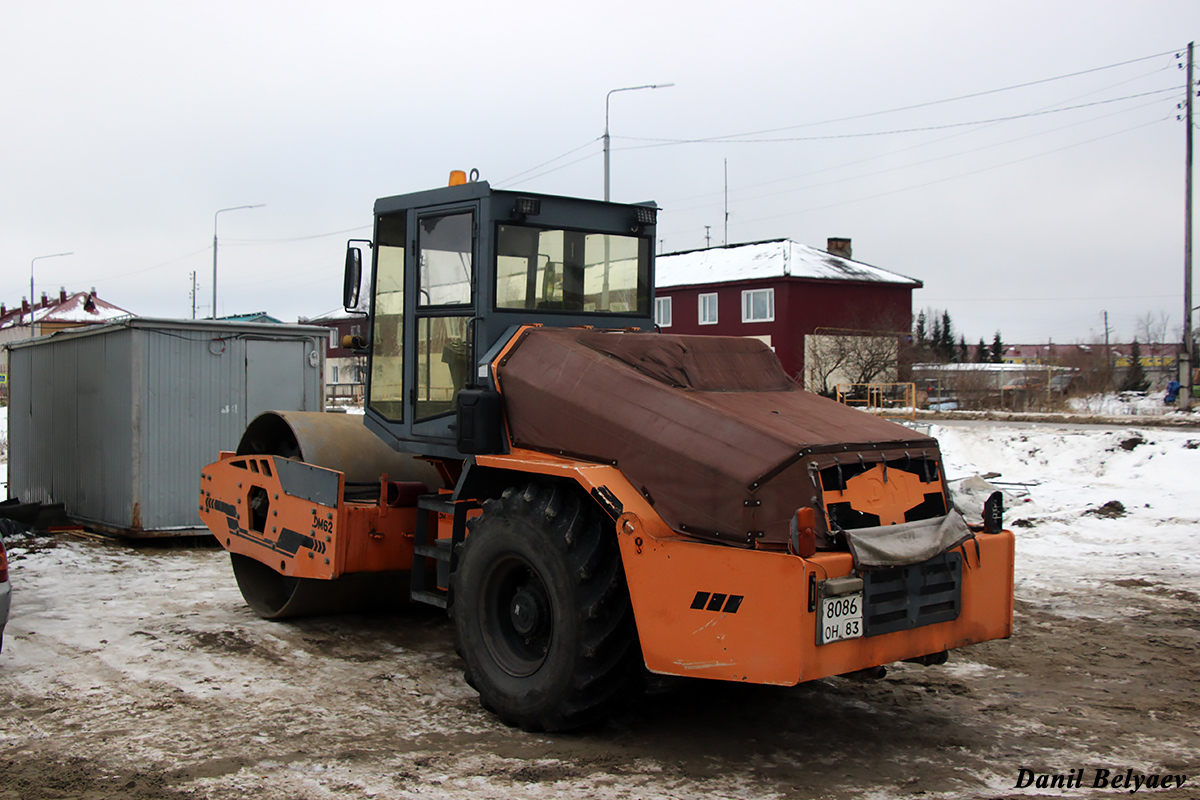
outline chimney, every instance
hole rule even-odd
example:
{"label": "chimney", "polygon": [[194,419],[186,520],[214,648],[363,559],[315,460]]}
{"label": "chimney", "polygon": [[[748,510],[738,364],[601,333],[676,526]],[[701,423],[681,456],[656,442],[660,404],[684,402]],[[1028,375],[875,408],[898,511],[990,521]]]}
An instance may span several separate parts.
{"label": "chimney", "polygon": [[4,317],[7,313],[6,307],[4,303],[0,303],[0,318]]}
{"label": "chimney", "polygon": [[49,300],[47,294],[43,291],[39,307],[44,308],[49,305]]}
{"label": "chimney", "polygon": [[847,238],[831,238],[827,239],[827,253],[847,259],[852,259],[851,239]]}
{"label": "chimney", "polygon": [[29,313],[30,309],[29,303],[26,298],[22,298],[22,302],[21,311],[23,315]]}
{"label": "chimney", "polygon": [[65,303],[67,299],[67,294],[64,287],[60,287],[59,302],[61,303]]}

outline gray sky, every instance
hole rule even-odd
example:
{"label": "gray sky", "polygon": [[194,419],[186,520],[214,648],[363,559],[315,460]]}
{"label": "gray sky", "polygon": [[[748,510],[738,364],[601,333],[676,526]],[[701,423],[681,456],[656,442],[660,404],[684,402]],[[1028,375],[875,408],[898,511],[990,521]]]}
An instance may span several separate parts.
{"label": "gray sky", "polygon": [[612,199],[659,202],[661,247],[675,251],[724,242],[724,167],[728,163],[728,241],[789,237],[820,248],[829,236],[852,237],[855,258],[924,281],[913,307],[946,309],[971,345],[1000,329],[1005,342],[1088,341],[1102,335],[1104,310],[1117,339],[1133,337],[1139,317],[1167,315],[1171,337],[1182,325],[1185,125],[1176,119],[1185,81],[1175,55],[1200,33],[1200,2],[890,0],[594,3],[396,2],[63,2],[7,3],[0,28],[0,171],[0,299],[11,307],[28,294],[31,258],[70,250],[74,255],[35,262],[36,292],[95,288],[109,301],[145,316],[191,316],[191,273],[197,273],[199,316],[210,314],[213,216],[219,208],[262,203],[266,207],[220,214],[219,314],[265,310],[284,319],[318,315],[339,307],[342,254],[348,236],[368,237],[374,198],[444,185],[449,170],[477,168],[495,187],[601,197],[605,94],[612,88],[673,81],[674,87],[612,95]]}

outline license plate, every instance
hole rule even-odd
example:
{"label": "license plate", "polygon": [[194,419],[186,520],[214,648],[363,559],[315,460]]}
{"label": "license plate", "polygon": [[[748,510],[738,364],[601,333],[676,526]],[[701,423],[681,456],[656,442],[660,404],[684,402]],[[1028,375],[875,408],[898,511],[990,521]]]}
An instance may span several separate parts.
{"label": "license plate", "polygon": [[834,597],[821,598],[821,613],[818,626],[818,644],[822,644],[849,639],[863,637],[862,611],[863,607],[863,596],[860,592]]}

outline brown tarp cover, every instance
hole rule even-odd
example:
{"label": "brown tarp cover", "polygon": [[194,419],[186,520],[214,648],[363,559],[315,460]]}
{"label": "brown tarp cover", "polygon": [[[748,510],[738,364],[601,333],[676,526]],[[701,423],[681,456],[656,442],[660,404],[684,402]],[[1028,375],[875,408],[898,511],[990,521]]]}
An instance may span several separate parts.
{"label": "brown tarp cover", "polygon": [[936,442],[909,429],[802,390],[790,380],[769,348],[758,339],[539,328],[530,330],[500,364],[499,381],[514,446],[616,464],[675,530],[733,544],[779,547],[787,543],[790,519],[799,506],[821,506],[815,469],[833,464],[908,457],[938,458]]}

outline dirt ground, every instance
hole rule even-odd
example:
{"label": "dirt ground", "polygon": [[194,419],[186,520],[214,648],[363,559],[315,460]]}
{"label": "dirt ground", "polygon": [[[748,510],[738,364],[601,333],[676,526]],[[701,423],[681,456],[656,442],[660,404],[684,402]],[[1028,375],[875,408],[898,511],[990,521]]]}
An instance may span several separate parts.
{"label": "dirt ground", "polygon": [[[812,798],[1109,796],[1129,791],[1090,788],[1094,772],[1188,775],[1183,789],[1139,791],[1165,797],[1200,797],[1200,693],[1194,672],[1200,661],[1200,596],[1141,578],[1019,597],[1014,638],[958,651],[944,667],[897,665],[879,682],[834,678],[787,689],[680,680],[657,680],[646,697],[601,727],[574,735],[536,735],[506,728],[479,707],[473,691],[463,683],[449,624],[439,612],[418,608],[392,615],[328,618],[282,623],[259,620],[244,607],[223,552],[204,548],[140,549],[60,535],[12,548],[16,597],[0,660],[0,800],[200,798],[663,798]],[[1084,789],[1017,788],[1021,767],[1050,774],[1085,769]]]}

